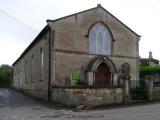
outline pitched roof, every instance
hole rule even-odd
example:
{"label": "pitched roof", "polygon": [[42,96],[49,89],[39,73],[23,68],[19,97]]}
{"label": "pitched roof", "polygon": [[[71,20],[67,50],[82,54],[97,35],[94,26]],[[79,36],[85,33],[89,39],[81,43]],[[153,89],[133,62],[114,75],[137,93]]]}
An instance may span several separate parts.
{"label": "pitched roof", "polygon": [[49,28],[47,24],[43,29],[37,36],[30,44],[24,51],[20,56],[12,65],[13,66],[27,53],[39,40],[48,30]]}
{"label": "pitched roof", "polygon": [[[50,22],[55,22],[66,18],[69,17],[79,14],[89,11],[93,10],[94,9],[101,8],[109,14],[118,21],[129,30],[137,36],[140,37],[142,36],[139,35],[131,29],[117,18],[109,12],[99,4],[98,3],[97,7],[96,7],[89,9],[79,12],[66,16],[56,19],[52,20],[48,19],[47,22],[52,21]],[[13,66],[28,52],[39,40],[39,38],[41,38],[43,34],[47,32],[49,28],[49,27],[47,24],[43,29],[31,43],[24,51],[20,56],[12,65]]]}

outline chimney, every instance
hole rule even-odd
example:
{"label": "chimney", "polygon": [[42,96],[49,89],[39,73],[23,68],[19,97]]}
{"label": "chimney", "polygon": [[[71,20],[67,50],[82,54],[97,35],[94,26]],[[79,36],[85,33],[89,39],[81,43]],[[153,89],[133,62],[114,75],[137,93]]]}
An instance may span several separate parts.
{"label": "chimney", "polygon": [[101,7],[101,4],[97,4],[97,7]]}

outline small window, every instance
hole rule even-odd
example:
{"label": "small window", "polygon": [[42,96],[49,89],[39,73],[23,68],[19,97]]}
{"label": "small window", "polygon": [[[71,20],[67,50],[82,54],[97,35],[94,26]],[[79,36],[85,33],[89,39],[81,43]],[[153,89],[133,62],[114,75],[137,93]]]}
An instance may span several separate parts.
{"label": "small window", "polygon": [[89,35],[89,49],[90,53],[95,54],[110,55],[111,51],[111,36],[109,31],[108,28],[106,28],[102,23],[98,23],[94,25],[91,29]]}

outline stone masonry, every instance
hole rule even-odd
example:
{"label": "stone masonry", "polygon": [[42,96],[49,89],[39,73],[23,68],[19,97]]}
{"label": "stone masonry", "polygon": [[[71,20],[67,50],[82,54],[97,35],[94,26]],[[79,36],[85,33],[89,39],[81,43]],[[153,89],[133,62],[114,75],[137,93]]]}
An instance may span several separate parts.
{"label": "stone masonry", "polygon": [[52,90],[53,102],[54,102],[67,105],[69,106],[73,106],[84,105],[87,107],[90,107],[103,105],[118,104],[122,104],[123,102],[123,89],[121,88],[64,88],[53,88]]}

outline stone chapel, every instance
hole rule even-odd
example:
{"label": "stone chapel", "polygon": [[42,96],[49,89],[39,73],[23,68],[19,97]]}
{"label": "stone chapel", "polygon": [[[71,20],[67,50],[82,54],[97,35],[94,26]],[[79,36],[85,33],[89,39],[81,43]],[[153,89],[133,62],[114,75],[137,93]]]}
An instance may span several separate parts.
{"label": "stone chapel", "polygon": [[[121,88],[115,86],[119,86],[119,73],[124,63],[128,64],[130,68],[130,80],[139,80],[139,44],[140,36],[105,9],[99,4],[96,7],[80,12],[57,19],[53,20],[47,20],[47,24],[41,32],[37,36],[21,55],[13,64],[13,81],[12,86],[17,89],[20,89],[36,97],[44,99],[50,99],[53,101],[58,101],[64,104],[70,105],[85,104],[80,102],[87,101],[89,102],[86,104],[95,104],[100,105],[96,102],[94,102],[99,100],[95,93],[101,91],[105,94],[109,91],[115,92],[114,96],[111,94],[108,98],[104,95],[100,95],[102,101],[100,103],[118,103],[122,102],[123,97]],[[76,91],[77,88],[80,91],[79,94]],[[89,99],[91,96],[93,99]]]}

